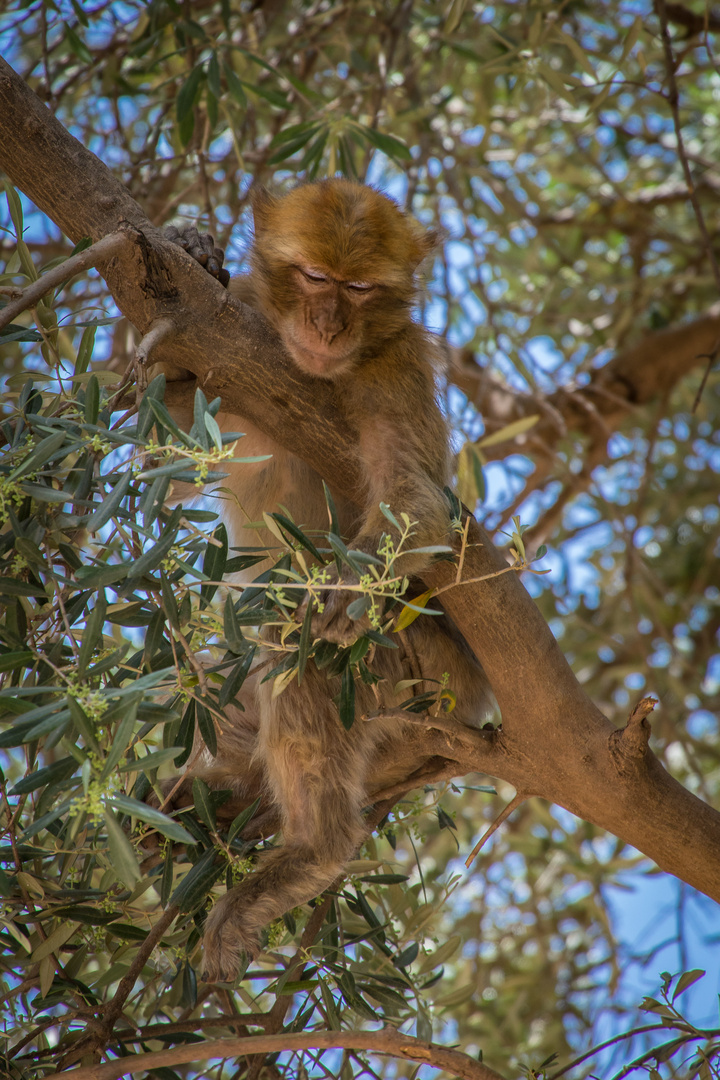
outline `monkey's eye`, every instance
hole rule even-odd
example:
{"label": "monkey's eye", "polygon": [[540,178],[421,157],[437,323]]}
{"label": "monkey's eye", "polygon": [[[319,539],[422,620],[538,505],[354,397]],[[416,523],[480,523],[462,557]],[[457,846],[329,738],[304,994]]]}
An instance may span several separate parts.
{"label": "monkey's eye", "polygon": [[300,271],[307,280],[316,283],[323,283],[327,281],[327,277],[318,271],[307,269],[300,267]]}
{"label": "monkey's eye", "polygon": [[371,290],[375,287],[373,283],[365,282],[346,282],[346,288],[355,292],[367,292]]}

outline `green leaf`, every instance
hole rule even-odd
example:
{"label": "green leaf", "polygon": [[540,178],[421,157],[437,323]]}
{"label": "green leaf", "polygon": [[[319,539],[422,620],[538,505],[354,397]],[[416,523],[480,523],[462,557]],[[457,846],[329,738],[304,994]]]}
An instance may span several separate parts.
{"label": "green leaf", "polygon": [[706,974],[705,970],[697,969],[687,971],[683,972],[679,979],[672,998],[672,1002],[687,989]]}
{"label": "green leaf", "polygon": [[84,711],[77,700],[68,694],[67,702],[71,719],[76,729],[83,737],[87,746],[96,753],[100,752],[95,733],[94,725]]}
{"label": "green leaf", "polygon": [[212,802],[210,789],[207,783],[201,777],[194,777],[192,785],[193,801],[197,813],[201,820],[212,833],[216,830],[216,816],[215,809]]}
{"label": "green leaf", "polygon": [[104,815],[111,860],[111,867],[120,881],[128,888],[132,890],[136,884],[143,876],[135,853],[125,832],[114,815],[106,809]]}
{"label": "green leaf", "polygon": [[355,720],[355,690],[354,679],[352,669],[348,663],[342,674],[341,687],[338,705],[338,709],[341,722],[348,731],[351,728]]}
{"label": "green leaf", "polygon": [[172,820],[163,813],[131,797],[121,794],[115,794],[107,801],[117,810],[136,817],[150,825],[173,841],[180,843],[193,844],[195,839],[177,822]]}
{"label": "green leaf", "polygon": [[[217,582],[221,580],[225,571],[228,552],[228,538],[225,526],[221,524],[214,530],[212,539],[208,541],[203,558],[202,571],[211,581]],[[217,591],[217,584],[202,583],[201,588],[201,600],[207,605]]]}
{"label": "green leaf", "polygon": [[313,606],[311,601],[308,597],[308,599],[300,634],[298,651],[297,672],[298,685],[302,682],[313,639],[312,632]]}
{"label": "green leaf", "polygon": [[10,473],[6,480],[12,481],[36,472],[51,459],[56,452],[62,447],[67,438],[66,432],[62,431],[50,435],[43,439],[28,456],[14,469]]}
{"label": "green leaf", "polygon": [[223,612],[223,629],[226,643],[229,650],[238,655],[244,654],[246,647],[246,642],[236,615],[233,599],[230,594],[226,599]]}
{"label": "green leaf", "polygon": [[34,656],[31,652],[25,651],[13,651],[0,654],[0,673],[11,671],[21,672],[26,666],[31,666],[34,661]]}
{"label": "green leaf", "polygon": [[320,561],[324,561],[323,557],[311,539],[288,518],[284,515],[280,513],[272,513],[270,516],[304,548]]}
{"label": "green leaf", "polygon": [[[97,328],[97,324],[93,324],[86,327],[83,332],[75,363],[74,372],[76,376],[86,372],[93,352],[96,333]],[[90,422],[96,423],[96,418]],[[86,408],[86,420],[87,418],[87,406]]]}
{"label": "green leaf", "polygon": [[209,848],[203,854],[175,890],[170,899],[170,904],[177,904],[181,912],[190,912],[203,902],[226,865],[224,860],[220,858],[215,848]]}
{"label": "green leaf", "polygon": [[260,805],[261,799],[259,796],[251,805],[247,807],[237,815],[231,824],[228,831],[228,844],[231,844],[235,837],[244,829],[247,824],[254,816]]}
{"label": "green leaf", "polygon": [[247,98],[245,94],[241,80],[227,62],[223,62],[223,69],[225,76],[227,87],[230,94],[243,109],[247,107]]}
{"label": "green leaf", "polygon": [[178,122],[181,126],[190,114],[199,95],[200,87],[205,78],[203,64],[197,64],[182,85],[176,97],[176,114]]}
{"label": "green leaf", "polygon": [[110,495],[104,497],[99,508],[86,522],[86,527],[89,532],[97,532],[116,513],[127,494],[133,477],[129,468],[114,486]]}
{"label": "green leaf", "polygon": [[24,229],[22,204],[19,196],[15,189],[8,179],[4,184],[4,188],[8,204],[10,214],[15,230],[16,238],[21,239]]}
{"label": "green leaf", "polygon": [[210,753],[214,756],[217,752],[217,735],[215,725],[212,714],[208,708],[200,702],[196,700],[196,715],[198,728],[203,739]]}
{"label": "green leaf", "polygon": [[73,757],[64,757],[52,764],[36,770],[16,783],[8,794],[19,795],[25,794],[59,781],[65,780],[73,774],[77,767],[77,763]]}
{"label": "green leaf", "polygon": [[78,655],[77,665],[78,675],[83,676],[96,648],[102,649],[103,645],[102,631],[106,616],[107,604],[104,589],[100,588],[97,595],[96,602],[88,618],[82,636],[82,640]]}
{"label": "green leaf", "polygon": [[246,653],[232,669],[222,685],[218,698],[218,704],[222,708],[233,701],[241,688],[250,670],[256,651],[255,647],[250,647]]}
{"label": "green leaf", "polygon": [[207,81],[208,87],[215,98],[219,99],[222,93],[220,77],[220,68],[216,52],[213,51],[208,62],[207,73]]}
{"label": "green leaf", "polygon": [[113,735],[109,753],[101,775],[101,780],[105,779],[111,774],[125,754],[132,738],[136,720],[137,710],[141,696],[137,696],[132,702],[126,705],[126,711]]}
{"label": "green leaf", "polygon": [[363,134],[366,140],[379,149],[388,156],[396,160],[403,161],[412,161],[412,156],[410,151],[406,145],[398,139],[393,136],[381,132],[362,124],[353,125]]}

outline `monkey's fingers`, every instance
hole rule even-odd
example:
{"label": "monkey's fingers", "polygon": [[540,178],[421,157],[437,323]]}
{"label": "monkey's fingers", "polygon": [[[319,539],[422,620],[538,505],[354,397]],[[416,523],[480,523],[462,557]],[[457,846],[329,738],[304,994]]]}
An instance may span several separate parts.
{"label": "monkey's fingers", "polygon": [[225,251],[215,246],[214,237],[208,233],[200,233],[195,226],[187,226],[182,229],[169,225],[165,230],[165,234],[168,240],[179,245],[224,286],[228,285],[230,278],[229,272],[222,267]]}

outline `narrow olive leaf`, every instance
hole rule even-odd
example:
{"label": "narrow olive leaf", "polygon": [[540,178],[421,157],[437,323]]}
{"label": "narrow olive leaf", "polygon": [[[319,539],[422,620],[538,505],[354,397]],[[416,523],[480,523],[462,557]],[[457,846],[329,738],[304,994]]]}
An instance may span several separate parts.
{"label": "narrow olive leaf", "polygon": [[[212,539],[208,543],[203,558],[202,571],[210,580],[216,582],[222,579],[227,561],[228,551],[228,538],[225,526],[220,523],[213,533]],[[217,584],[202,583],[201,588],[201,598],[204,603],[209,603],[217,590]]]}
{"label": "narrow olive leaf", "polygon": [[393,632],[397,633],[405,629],[414,622],[420,614],[429,614],[438,615],[442,613],[433,609],[427,609],[425,606],[434,593],[435,589],[430,589],[416,597],[412,601],[408,601],[402,609],[396,620]]}
{"label": "narrow olive leaf", "polygon": [[108,522],[112,516],[116,513],[127,494],[132,480],[132,472],[128,469],[114,486],[110,495],[104,498],[99,508],[86,522],[86,527],[89,532],[95,532]]}
{"label": "narrow olive leaf", "polygon": [[100,588],[98,592],[96,602],[88,617],[87,622],[82,634],[82,640],[78,655],[77,664],[78,676],[83,676],[96,648],[103,649],[102,631],[106,616],[107,606],[104,589]]}
{"label": "narrow olive leaf", "polygon": [[128,748],[133,735],[139,701],[138,696],[126,706],[127,710],[121,720],[113,734],[111,746],[101,776],[101,780],[106,779],[113,772]]}
{"label": "narrow olive leaf", "polygon": [[174,874],[174,868],[172,848],[169,846],[164,860],[159,893],[160,893],[161,905],[166,908],[172,892]]}
{"label": "narrow olive leaf", "polygon": [[76,729],[82,736],[85,741],[86,745],[96,753],[100,752],[95,733],[93,724],[75,698],[68,695],[67,702],[71,719]]}
{"label": "narrow olive leaf", "polygon": [[397,138],[378,131],[365,125],[359,124],[355,125],[369,142],[391,158],[408,161],[411,160],[411,154],[409,148]]}
{"label": "narrow olive leaf", "polygon": [[448,828],[457,831],[457,825],[449,814],[438,804],[437,813],[440,828],[444,829]]}
{"label": "narrow olive leaf", "polygon": [[221,708],[232,702],[241,688],[250,670],[255,653],[255,647],[250,647],[238,663],[233,667],[223,683],[218,696],[218,703]]}
{"label": "narrow olive leaf", "polygon": [[213,756],[217,753],[217,735],[213,718],[209,710],[202,704],[196,700],[196,715],[198,727],[201,735],[208,749]]}
{"label": "narrow olive leaf", "polygon": [[547,551],[547,546],[543,543],[537,550],[535,557],[536,560],[542,559],[546,555]]}
{"label": "narrow olive leaf", "polygon": [[161,584],[161,593],[163,610],[171,626],[176,630],[180,630],[180,617],[176,597],[165,572],[162,568],[160,572]]}
{"label": "narrow olive leaf", "polygon": [[238,836],[245,827],[254,816],[260,805],[261,799],[259,796],[251,805],[247,807],[237,815],[231,824],[228,831],[228,844],[231,844],[235,837]]}
{"label": "narrow olive leaf", "polygon": [[62,447],[66,440],[67,436],[65,432],[61,431],[45,437],[25,459],[8,475],[7,482],[12,481],[36,472],[51,459],[54,454]]}
{"label": "narrow olive leaf", "polygon": [[20,198],[13,186],[9,181],[5,181],[4,188],[8,204],[10,214],[15,230],[16,238],[22,238],[24,227],[22,205]]}
{"label": "narrow olive leaf", "polygon": [[227,62],[223,62],[223,69],[228,90],[231,95],[242,108],[247,108],[247,98],[245,94],[241,80]]}
{"label": "narrow olive leaf", "polygon": [[129,578],[137,579],[158,566],[164,560],[175,541],[182,514],[181,508],[176,508],[157,542],[141,555],[130,568]]}
{"label": "narrow olive leaf", "polygon": [[478,448],[493,446],[516,437],[526,432],[536,425],[540,419],[539,414],[533,414],[524,417],[507,425],[500,429],[478,440],[474,445]]}
{"label": "narrow olive leaf", "polygon": [[142,874],[137,858],[125,832],[114,815],[106,808],[104,815],[106,829],[111,860],[111,868],[115,873],[118,879],[129,889],[133,889],[137,882],[141,880]]}
{"label": "narrow olive leaf", "polygon": [[191,448],[197,445],[195,440],[190,438],[186,433],[182,431],[171,415],[164,402],[154,398],[149,398],[148,403],[149,407],[155,417],[178,441]]}
{"label": "narrow olive leaf", "polygon": [[301,684],[309,655],[310,649],[313,640],[312,629],[313,607],[312,600],[308,597],[299,640],[297,674],[298,684]]}
{"label": "narrow olive leaf", "polygon": [[19,650],[0,654],[0,673],[11,671],[21,672],[25,667],[32,665],[35,656],[30,652]]}
{"label": "narrow olive leaf", "polygon": [[217,54],[213,51],[208,62],[207,71],[207,80],[208,86],[213,95],[219,99],[222,93],[220,77],[220,69]]}
{"label": "narrow olive leaf", "polygon": [[209,413],[205,413],[203,418],[205,428],[213,442],[217,450],[222,450],[223,442],[222,434],[216,420]]}
{"label": "narrow olive leaf", "polygon": [[[93,352],[97,327],[97,323],[85,327],[78,350],[74,370],[74,375],[76,376],[86,372]],[[86,420],[87,418],[87,406],[86,408]],[[97,422],[94,419],[92,423]]]}
{"label": "narrow olive leaf", "polygon": [[275,521],[317,559],[322,561],[323,557],[311,539],[289,519],[284,515],[280,513],[273,513],[271,516]]}
{"label": "narrow olive leaf", "polygon": [[323,479],[323,491],[328,511],[330,526],[330,531],[335,535],[339,535],[339,529],[337,509],[331,491]]}
{"label": "narrow olive leaf", "polygon": [[137,772],[141,771],[147,773],[155,770],[164,764],[175,759],[179,753],[183,750],[182,746],[177,745],[151,752],[143,757],[128,761],[118,766],[118,773]]}
{"label": "narrow olive leaf", "polygon": [[77,763],[73,757],[65,757],[50,765],[36,770],[16,783],[9,793],[14,796],[28,793],[56,782],[70,778],[77,768]]}
{"label": "narrow olive leaf", "polygon": [[214,847],[205,851],[175,890],[170,899],[170,903],[178,905],[180,912],[189,912],[202,903],[227,864],[218,854]]}
{"label": "narrow olive leaf", "polygon": [[179,125],[183,122],[193,108],[198,95],[200,86],[205,77],[203,65],[199,64],[192,71],[181,87],[176,98],[176,114]]}
{"label": "narrow olive leaf", "polygon": [[207,783],[200,777],[195,777],[192,784],[193,800],[196,811],[201,820],[212,833],[216,830],[216,816],[215,809],[212,802],[210,789]]}
{"label": "narrow olive leaf", "polygon": [[316,133],[318,129],[319,125],[313,125],[310,129],[283,143],[281,147],[268,159],[268,165],[274,165],[288,158],[305,146]]}
{"label": "narrow olive leaf", "polygon": [[379,631],[370,629],[365,631],[364,634],[370,641],[383,647],[395,649],[399,648],[398,644],[388,637]]}
{"label": "narrow olive leaf", "polygon": [[380,501],[379,508],[388,521],[402,534],[402,529],[396,518],[386,503]]}
{"label": "narrow olive leaf", "polygon": [[85,403],[84,412],[86,423],[95,424],[99,415],[100,395],[100,388],[97,376],[93,374],[87,382],[85,390]]}
{"label": "narrow olive leaf", "polygon": [[354,679],[352,669],[348,663],[342,674],[341,687],[338,706],[339,715],[342,724],[348,730],[351,728],[355,720],[355,690]]}
{"label": "narrow olive leaf", "polygon": [[226,643],[229,650],[237,655],[241,655],[245,651],[246,644],[235,610],[232,596],[228,596],[225,602],[223,613],[223,630]]}
{"label": "narrow olive leaf", "polygon": [[112,796],[108,801],[113,808],[119,811],[136,817],[150,825],[173,841],[181,843],[194,843],[193,837],[177,822],[172,820],[162,812],[128,796],[119,793]]}

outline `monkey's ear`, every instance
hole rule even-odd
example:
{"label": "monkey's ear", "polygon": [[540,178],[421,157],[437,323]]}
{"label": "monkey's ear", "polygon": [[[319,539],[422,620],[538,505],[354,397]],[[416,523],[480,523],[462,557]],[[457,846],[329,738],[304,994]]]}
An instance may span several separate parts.
{"label": "monkey's ear", "polygon": [[416,266],[419,266],[423,261],[440,243],[442,239],[442,235],[440,231],[435,229],[425,230],[415,237],[417,246],[417,253]]}
{"label": "monkey's ear", "polygon": [[253,211],[255,230],[256,235],[266,227],[272,217],[278,200],[271,195],[265,187],[259,186],[253,188],[251,203]]}

